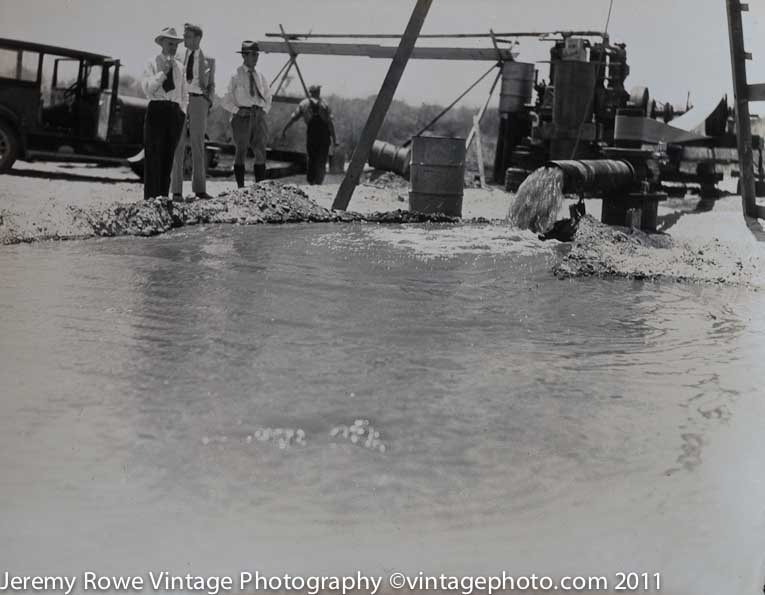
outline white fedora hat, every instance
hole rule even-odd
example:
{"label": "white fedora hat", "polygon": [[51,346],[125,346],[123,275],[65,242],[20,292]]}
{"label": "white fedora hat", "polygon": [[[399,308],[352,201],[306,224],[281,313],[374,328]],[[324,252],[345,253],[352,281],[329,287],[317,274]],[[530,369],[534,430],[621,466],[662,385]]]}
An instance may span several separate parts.
{"label": "white fedora hat", "polygon": [[179,42],[183,40],[183,37],[178,35],[174,27],[164,27],[160,32],[155,38],[155,42],[161,45],[161,41],[164,39],[171,39]]}

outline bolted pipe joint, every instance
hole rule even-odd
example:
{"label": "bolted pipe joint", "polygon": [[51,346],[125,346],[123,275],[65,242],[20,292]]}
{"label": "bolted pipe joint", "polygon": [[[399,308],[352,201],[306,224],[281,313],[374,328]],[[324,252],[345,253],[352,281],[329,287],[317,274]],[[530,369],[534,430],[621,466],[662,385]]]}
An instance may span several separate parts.
{"label": "bolted pipe joint", "polygon": [[564,194],[599,194],[608,195],[638,189],[640,184],[640,178],[632,164],[623,160],[560,160],[548,162],[545,166],[561,169],[564,175],[563,190]]}

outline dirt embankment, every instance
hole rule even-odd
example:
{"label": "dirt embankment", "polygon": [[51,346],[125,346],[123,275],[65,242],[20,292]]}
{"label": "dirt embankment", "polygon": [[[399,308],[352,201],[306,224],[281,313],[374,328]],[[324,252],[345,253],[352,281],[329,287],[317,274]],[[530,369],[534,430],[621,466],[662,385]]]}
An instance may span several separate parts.
{"label": "dirt embankment", "polygon": [[553,273],[560,278],[583,277],[615,277],[651,280],[665,279],[688,282],[711,283],[742,285],[752,284],[758,274],[759,257],[751,255],[746,256],[715,238],[694,246],[675,240],[667,234],[649,234],[638,230],[606,225],[587,215],[580,221],[569,252],[554,266]]}
{"label": "dirt embankment", "polygon": [[329,210],[317,204],[298,186],[267,181],[239,190],[223,193],[216,198],[189,202],[175,202],[161,198],[148,201],[124,202],[86,207],[70,206],[46,219],[14,213],[3,213],[0,217],[0,243],[9,244],[48,239],[80,239],[99,236],[152,236],[183,226],[211,223],[241,224],[250,225],[268,223],[331,222],[409,223],[432,222],[455,222],[459,219],[442,215],[424,215],[401,210],[364,214]]}

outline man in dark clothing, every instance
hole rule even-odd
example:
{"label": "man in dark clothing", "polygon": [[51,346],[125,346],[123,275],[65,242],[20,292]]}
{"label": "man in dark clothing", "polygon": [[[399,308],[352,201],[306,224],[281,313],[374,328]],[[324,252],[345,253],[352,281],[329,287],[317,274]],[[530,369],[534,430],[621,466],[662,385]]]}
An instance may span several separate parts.
{"label": "man in dark clothing", "polygon": [[144,198],[149,199],[159,196],[168,197],[174,155],[182,132],[188,100],[188,91],[182,72],[180,63],[176,58],[177,45],[183,39],[177,35],[174,28],[164,28],[154,40],[162,49],[161,53],[148,63],[141,81],[143,91],[149,100],[144,127]]}
{"label": "man in dark clothing", "polygon": [[307,181],[311,184],[322,184],[325,176],[328,158],[330,153],[330,147],[336,145],[336,138],[333,118],[329,107],[320,97],[321,86],[315,84],[308,89],[310,97],[302,100],[282,131],[282,139],[286,136],[287,129],[302,117],[307,125],[306,143],[307,161]]}

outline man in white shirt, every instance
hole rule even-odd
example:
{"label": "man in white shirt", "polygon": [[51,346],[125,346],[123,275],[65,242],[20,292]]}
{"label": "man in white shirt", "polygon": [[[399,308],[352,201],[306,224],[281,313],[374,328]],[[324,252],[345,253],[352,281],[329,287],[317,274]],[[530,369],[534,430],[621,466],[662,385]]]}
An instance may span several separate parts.
{"label": "man in white shirt", "polygon": [[155,38],[155,42],[162,47],[162,52],[147,64],[140,84],[149,101],[144,126],[144,198],[148,199],[160,196],[168,196],[175,152],[183,127],[188,100],[187,88],[181,65],[176,58],[178,44],[182,39],[173,27],[165,27]]}
{"label": "man in white shirt", "polygon": [[254,155],[254,173],[256,183],[266,178],[266,146],[268,134],[266,115],[271,110],[272,98],[270,86],[264,75],[255,69],[259,55],[259,47],[255,41],[243,41],[240,53],[244,62],[236,71],[230,80],[226,94],[222,102],[223,107],[233,114],[231,121],[233,137],[236,148],[234,171],[237,184],[240,188],[244,186],[245,164],[248,148],[252,148]]}
{"label": "man in white shirt", "polygon": [[[200,47],[201,40],[203,33],[201,27],[187,23],[184,29],[184,41],[186,52],[183,64],[184,78],[188,87],[189,101],[187,121],[188,133],[188,141],[190,141],[193,167],[192,182],[192,191],[199,198],[210,198],[206,191],[206,168],[205,137],[208,113],[211,107],[214,94],[214,82],[205,57]],[[184,165],[187,143],[185,127],[175,155],[171,185],[174,199],[182,199]]]}

